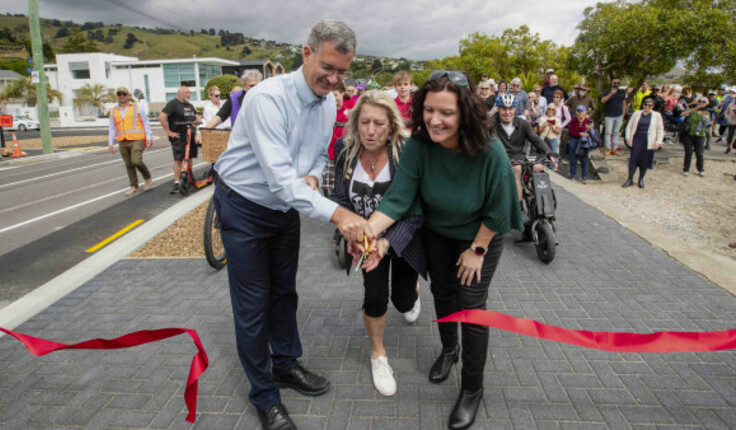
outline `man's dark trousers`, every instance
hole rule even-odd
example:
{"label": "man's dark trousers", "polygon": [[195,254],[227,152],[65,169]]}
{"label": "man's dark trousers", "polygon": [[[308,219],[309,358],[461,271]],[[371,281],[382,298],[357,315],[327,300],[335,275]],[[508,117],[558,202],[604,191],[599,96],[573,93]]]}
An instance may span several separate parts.
{"label": "man's dark trousers", "polygon": [[240,359],[251,386],[249,399],[258,409],[267,410],[280,403],[279,386],[273,381],[272,373],[283,373],[295,367],[302,351],[296,320],[298,297],[296,290],[296,276],[298,261],[300,233],[300,216],[294,208],[286,212],[268,209],[245,198],[217,184],[214,195],[215,207],[221,223],[221,234],[226,253],[231,299],[234,317],[237,348]]}

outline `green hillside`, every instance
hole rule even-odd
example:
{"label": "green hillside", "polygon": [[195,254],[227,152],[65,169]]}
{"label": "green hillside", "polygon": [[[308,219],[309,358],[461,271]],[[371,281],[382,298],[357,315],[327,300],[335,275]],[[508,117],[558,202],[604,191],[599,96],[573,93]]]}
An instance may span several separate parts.
{"label": "green hillside", "polygon": [[[98,28],[80,30],[88,37],[101,33],[105,40],[95,40],[99,52],[106,52],[137,57],[141,59],[178,58],[197,56],[202,57],[217,57],[235,60],[244,59],[261,59],[268,58],[282,63],[288,70],[292,68],[294,55],[290,45],[244,37],[245,43],[233,44],[229,46],[221,46],[221,36],[205,34],[198,32],[185,33],[164,29],[150,29],[129,27],[120,25],[106,25]],[[30,38],[27,17],[0,15],[0,29],[8,28],[17,42],[0,41],[0,59],[19,58],[25,60],[27,53],[23,50],[12,49],[22,44],[22,41]],[[61,29],[82,29],[82,24],[42,18],[41,23],[43,41],[51,46],[55,53],[61,52],[69,37],[57,37]],[[127,49],[125,45],[128,33],[132,33],[138,41]]]}
{"label": "green hillside", "polygon": [[[202,29],[185,32],[158,28],[154,29],[87,22],[81,24],[73,22],[41,18],[42,39],[54,53],[63,53],[72,32],[81,32],[83,44],[93,40],[96,45],[95,51],[137,57],[142,60],[167,58],[216,57],[233,60],[250,59],[268,59],[282,64],[287,72],[293,70],[301,64],[301,46],[251,38],[239,33],[229,33],[221,29]],[[22,74],[26,73],[28,54],[23,47],[23,41],[30,39],[27,16],[0,15],[0,69],[10,69]],[[390,84],[394,73],[399,70],[424,70],[424,62],[410,61],[404,58],[397,59],[375,56],[357,55],[350,68],[349,77],[365,79],[373,78],[383,85]],[[52,55],[48,62],[55,61]]]}

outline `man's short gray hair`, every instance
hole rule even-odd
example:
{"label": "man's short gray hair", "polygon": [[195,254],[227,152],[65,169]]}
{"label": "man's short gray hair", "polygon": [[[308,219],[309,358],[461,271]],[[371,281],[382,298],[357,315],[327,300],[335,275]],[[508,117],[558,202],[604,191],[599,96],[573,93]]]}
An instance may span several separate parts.
{"label": "man's short gray hair", "polygon": [[263,80],[263,76],[261,72],[257,70],[253,69],[249,70],[246,70],[241,76],[241,80],[244,85],[248,80],[254,80],[259,82]]}
{"label": "man's short gray hair", "polygon": [[510,84],[521,84],[521,79],[518,77],[514,78],[510,81]]}
{"label": "man's short gray hair", "polygon": [[346,23],[335,20],[327,19],[321,21],[314,26],[311,31],[308,38],[308,44],[312,50],[317,51],[321,49],[325,41],[330,41],[335,45],[335,49],[342,54],[355,54],[357,47],[357,39],[353,30]]}

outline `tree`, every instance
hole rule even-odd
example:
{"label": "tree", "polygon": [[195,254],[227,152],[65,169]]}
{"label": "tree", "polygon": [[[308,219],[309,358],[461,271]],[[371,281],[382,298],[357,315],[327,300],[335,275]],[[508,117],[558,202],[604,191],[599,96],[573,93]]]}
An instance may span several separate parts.
{"label": "tree", "polygon": [[4,40],[11,43],[16,43],[16,40],[12,33],[8,27],[5,27],[0,30],[0,40]]}
{"label": "tree", "polygon": [[376,73],[380,71],[383,67],[383,65],[382,61],[378,58],[376,58],[372,63],[371,68],[371,72],[375,74]]}
{"label": "tree", "polygon": [[[24,77],[8,83],[0,92],[0,101],[4,102],[16,100],[20,100],[29,106],[36,106],[37,102],[36,89],[36,85],[31,83],[31,79],[27,77]],[[46,84],[47,90],[48,102],[51,103],[56,98],[61,104],[63,101],[62,94],[58,91],[51,88],[49,84]]]}
{"label": "tree", "polygon": [[65,53],[94,52],[100,51],[99,49],[94,41],[87,39],[80,29],[73,28],[66,42],[61,48],[60,52]]}
{"label": "tree", "polygon": [[123,49],[131,49],[136,42],[142,42],[132,33],[127,33],[126,38],[126,40],[124,44]]}
{"label": "tree", "polygon": [[204,94],[208,94],[209,88],[215,85],[219,88],[223,98],[227,96],[231,91],[234,87],[243,85],[241,79],[237,76],[229,74],[225,74],[214,77],[208,80],[205,89]]}
{"label": "tree", "polygon": [[[55,54],[52,47],[47,43],[43,42],[42,45],[42,53],[45,61],[54,61],[55,57]],[[30,40],[26,39],[23,42],[25,48],[28,53],[32,53],[32,45]]]}
{"label": "tree", "polygon": [[53,19],[52,22],[52,26],[57,27],[61,27],[61,23],[60,20],[56,19]]}
{"label": "tree", "polygon": [[98,113],[102,113],[105,103],[110,103],[116,101],[115,95],[111,89],[105,88],[105,86],[101,84],[94,84],[90,83],[85,85],[76,91],[77,97],[73,101],[74,108],[78,108],[89,103],[94,107],[96,116]]}
{"label": "tree", "polygon": [[729,64],[736,65],[736,43],[733,36],[736,29],[736,2],[731,0],[645,0],[639,3],[628,3],[622,0],[611,3],[600,3],[583,11],[584,19],[579,25],[580,32],[571,50],[571,65],[579,72],[590,76],[600,92],[612,77],[628,77],[635,88],[649,77],[663,74],[670,70],[679,62],[684,62],[689,70],[686,80],[694,80],[705,88],[715,82],[733,79],[736,72]]}
{"label": "tree", "polygon": [[244,57],[249,55],[253,52],[252,51],[248,45],[245,45],[242,50],[240,55]]}
{"label": "tree", "polygon": [[209,35],[215,36],[214,35],[216,34],[216,30],[214,28],[210,28],[209,31]]}
{"label": "tree", "polygon": [[54,35],[55,38],[68,37],[70,34],[69,29],[66,27],[61,27],[57,32],[55,36]]}

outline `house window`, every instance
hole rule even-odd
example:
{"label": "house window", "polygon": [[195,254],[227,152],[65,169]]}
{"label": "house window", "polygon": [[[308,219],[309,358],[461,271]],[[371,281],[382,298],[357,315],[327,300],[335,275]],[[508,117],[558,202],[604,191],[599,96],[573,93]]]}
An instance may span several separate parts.
{"label": "house window", "polygon": [[221,67],[216,65],[198,64],[199,72],[200,87],[204,88],[209,80],[214,77],[221,75]]}
{"label": "house window", "polygon": [[149,79],[149,75],[144,75],[145,94],[146,100],[151,100],[150,95]]}
{"label": "house window", "polygon": [[163,64],[165,87],[168,88],[177,88],[182,85],[187,85],[187,83],[196,82],[194,67],[194,63],[180,64],[175,63],[175,64]]}
{"label": "house window", "polygon": [[73,79],[90,79],[89,63],[85,61],[86,62],[69,62],[69,68]]}
{"label": "house window", "polygon": [[173,100],[175,97],[176,99],[177,94],[176,92],[167,92],[165,95],[166,100],[167,102]]}

